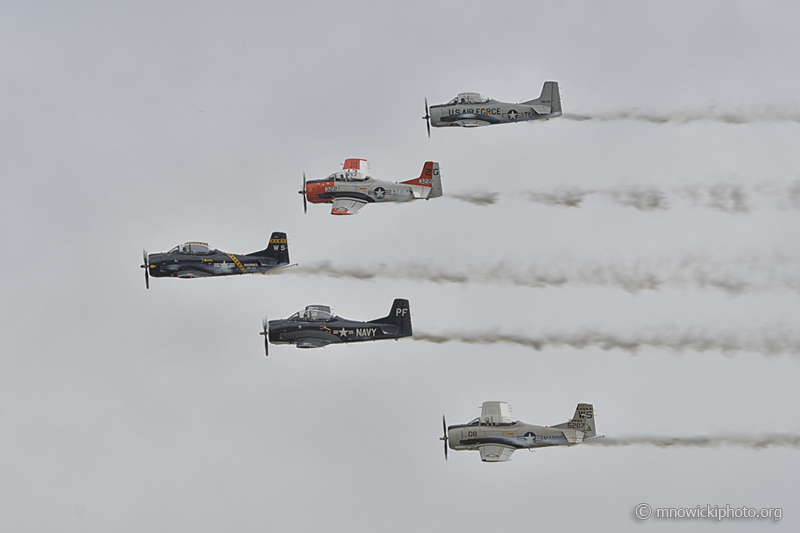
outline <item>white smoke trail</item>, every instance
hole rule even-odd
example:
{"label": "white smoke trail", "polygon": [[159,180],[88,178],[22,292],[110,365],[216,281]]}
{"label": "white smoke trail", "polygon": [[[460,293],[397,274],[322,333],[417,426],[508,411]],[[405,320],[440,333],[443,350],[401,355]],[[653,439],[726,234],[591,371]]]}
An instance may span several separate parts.
{"label": "white smoke trail", "polygon": [[544,333],[537,336],[524,336],[500,333],[452,332],[439,333],[415,332],[412,338],[417,341],[440,344],[450,342],[485,345],[500,344],[508,344],[530,348],[539,351],[547,348],[570,347],[578,349],[597,348],[608,351],[613,350],[621,350],[636,354],[639,350],[647,348],[663,349],[675,352],[695,351],[700,352],[721,352],[727,354],[738,352],[752,352],[770,356],[779,355],[800,355],[800,336],[786,331],[767,330],[756,332],[745,332],[740,329],[719,331],[680,329],[668,326],[657,330],[623,334],[605,331],[589,330],[570,332],[556,332]]}
{"label": "white smoke trail", "polygon": [[[748,186],[731,182],[724,182],[708,185],[688,185],[680,187],[660,188],[655,186],[625,185],[585,188],[577,186],[560,187],[550,190],[530,190],[517,193],[532,202],[551,206],[572,207],[580,207],[591,197],[604,198],[620,206],[634,208],[641,211],[667,210],[682,204],[688,204],[694,207],[703,207],[731,214],[740,214],[749,213],[758,207],[784,210],[791,209],[800,210],[800,179],[785,184],[763,183]],[[451,198],[481,206],[493,205],[499,201],[499,193],[486,191],[472,191],[448,196]]]}
{"label": "white smoke trail", "polygon": [[687,447],[737,447],[753,449],[762,449],[770,447],[783,447],[800,449],[800,435],[792,434],[761,434],[757,435],[727,435],[684,437],[650,436],[625,436],[613,438],[601,438],[584,441],[584,444],[613,447],[626,446]]}
{"label": "white smoke trail", "polygon": [[703,111],[687,111],[668,113],[654,113],[643,111],[637,108],[599,113],[569,113],[563,115],[561,119],[580,122],[591,121],[604,121],[602,122],[625,120],[647,122],[657,124],[676,123],[683,124],[697,122],[714,122],[732,124],[744,124],[762,122],[791,122],[800,123],[800,113],[794,112],[782,112],[774,110],[753,110],[740,112],[732,111],[719,111],[713,108]]}
{"label": "white smoke trail", "polygon": [[644,211],[667,210],[678,204],[687,202],[694,207],[704,207],[731,214],[749,213],[758,206],[783,210],[790,209],[800,210],[800,179],[790,183],[781,185],[769,184],[759,184],[749,187],[735,183],[718,183],[711,185],[691,185],[667,189],[651,186],[622,185],[602,188],[590,188],[570,187],[557,189],[550,191],[529,191],[525,194],[529,201],[552,206],[580,207],[589,196],[604,197],[619,205]]}
{"label": "white smoke trail", "polygon": [[451,198],[481,206],[490,205],[495,204],[500,193],[484,191],[474,191],[448,195]]}
{"label": "white smoke trail", "polygon": [[429,262],[405,262],[401,263],[345,266],[326,261],[304,265],[282,271],[287,275],[307,275],[362,280],[385,279],[400,279],[438,283],[481,283],[502,284],[533,288],[569,287],[614,287],[633,293],[645,290],[678,289],[706,289],[722,291],[734,295],[752,292],[775,291],[800,291],[800,259],[781,254],[763,255],[743,255],[724,257],[686,253],[682,254],[659,254],[646,257],[628,258],[618,255],[590,258],[563,255],[525,265],[510,261],[505,261],[477,266],[457,265],[438,266]]}

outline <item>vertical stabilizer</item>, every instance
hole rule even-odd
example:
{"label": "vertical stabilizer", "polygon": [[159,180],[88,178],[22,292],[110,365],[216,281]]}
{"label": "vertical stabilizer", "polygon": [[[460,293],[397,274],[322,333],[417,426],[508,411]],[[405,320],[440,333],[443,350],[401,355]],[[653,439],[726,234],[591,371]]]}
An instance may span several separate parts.
{"label": "vertical stabilizer", "polygon": [[411,180],[399,182],[403,184],[410,185],[412,189],[415,198],[423,199],[427,199],[439,197],[443,195],[439,166],[438,162],[427,161],[424,165],[421,173],[419,177]]}
{"label": "vertical stabilizer", "polygon": [[400,330],[399,336],[402,337],[412,336],[412,331],[410,307],[409,301],[405,299],[395,299],[393,303],[392,308],[388,316],[370,321],[374,323],[386,323],[399,326]]}
{"label": "vertical stabilizer", "polygon": [[280,232],[273,232],[268,245],[266,249],[248,254],[248,256],[263,257],[271,258],[276,260],[276,265],[289,265],[289,260],[288,243],[286,233]]}
{"label": "vertical stabilizer", "polygon": [[534,100],[522,102],[522,104],[531,106],[538,115],[548,115],[542,118],[551,118],[561,116],[562,112],[559,87],[558,82],[552,81],[545,81],[540,97]]}
{"label": "vertical stabilizer", "polygon": [[574,414],[572,419],[564,423],[556,425],[551,427],[563,429],[574,429],[583,432],[583,438],[590,438],[596,436],[596,420],[594,416],[593,405],[588,403],[579,403]]}

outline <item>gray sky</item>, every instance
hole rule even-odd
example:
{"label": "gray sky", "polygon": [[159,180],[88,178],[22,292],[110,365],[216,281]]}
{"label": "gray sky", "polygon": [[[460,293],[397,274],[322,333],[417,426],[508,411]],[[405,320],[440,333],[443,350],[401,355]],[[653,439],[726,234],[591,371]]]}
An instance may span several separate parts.
{"label": "gray sky", "polygon": [[[792,409],[798,402],[800,224],[800,41],[796,29],[800,8],[792,2],[683,2],[644,6],[639,2],[410,2],[392,6],[358,1],[341,3],[183,2],[170,3],[6,2],[0,10],[0,178],[0,245],[4,248],[0,388],[0,524],[4,531],[396,531],[495,528],[500,518],[512,529],[588,527],[607,532],[636,527],[706,531],[714,521],[638,522],[632,512],[641,501],[656,507],[721,505],[783,508],[782,530],[797,529],[798,442],[755,449],[729,440],[702,447],[690,439],[800,434]],[[514,417],[542,426],[566,421],[578,402],[592,402],[599,413],[599,432],[615,439],[639,436],[630,446],[584,446],[515,453],[510,464],[482,464],[475,452],[441,454],[441,415],[452,424],[471,420],[484,400],[509,401]],[[285,317],[308,304],[322,302],[349,319],[383,317],[396,297],[409,298],[419,339],[303,351],[277,346],[264,358],[260,319]],[[415,177],[426,160],[440,161],[445,197],[430,202],[366,207],[355,217],[330,217],[328,206],[311,205],[305,216],[297,192],[303,177],[325,177],[349,157],[368,158],[374,178],[399,181]],[[140,249],[156,252],[193,239],[236,254],[262,249],[272,231],[288,232],[292,260],[301,267],[270,276],[186,281],[155,279],[145,291]],[[513,102],[537,97],[545,80],[559,80],[565,117],[543,123],[425,132],[423,101],[441,103],[466,90]],[[727,520],[725,530],[752,531],[775,523]],[[687,439],[682,447],[650,445],[670,436]],[[572,207],[554,200],[571,194],[582,200]],[[540,351],[525,345],[526,339],[546,339]],[[445,343],[424,342],[425,335],[455,339]],[[490,198],[487,206],[457,198]]]}

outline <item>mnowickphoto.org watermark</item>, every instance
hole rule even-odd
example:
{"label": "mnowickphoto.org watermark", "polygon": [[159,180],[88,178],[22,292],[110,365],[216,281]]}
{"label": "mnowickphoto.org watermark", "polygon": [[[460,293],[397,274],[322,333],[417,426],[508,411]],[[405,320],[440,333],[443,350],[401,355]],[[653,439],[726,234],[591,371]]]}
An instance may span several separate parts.
{"label": "mnowickphoto.org watermark", "polygon": [[640,503],[635,507],[634,512],[635,517],[641,520],[656,519],[708,519],[720,521],[728,519],[769,519],[779,522],[782,518],[782,508],[756,508],[744,506],[737,507],[712,505],[689,507],[652,508],[648,503]]}

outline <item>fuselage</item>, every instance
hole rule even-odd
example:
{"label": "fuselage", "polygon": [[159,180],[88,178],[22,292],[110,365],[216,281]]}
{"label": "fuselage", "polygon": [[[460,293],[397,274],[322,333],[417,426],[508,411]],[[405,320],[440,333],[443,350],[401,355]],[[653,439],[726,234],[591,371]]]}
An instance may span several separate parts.
{"label": "fuselage", "polygon": [[148,255],[148,266],[150,277],[170,277],[187,278],[250,274],[265,274],[279,266],[275,258],[232,254],[216,250],[211,250],[206,254],[184,253],[156,253]]}
{"label": "fuselage", "polygon": [[379,180],[369,177],[362,179],[348,181],[335,179],[333,175],[327,178],[307,181],[305,193],[308,201],[312,203],[333,203],[334,199],[338,197],[356,198],[368,203],[375,203],[397,201],[409,201],[415,199],[411,186],[403,184]]}
{"label": "fuselage", "polygon": [[288,319],[270,320],[268,324],[269,342],[273,344],[295,344],[302,339],[317,339],[331,343],[340,343],[361,342],[385,339],[393,339],[405,337],[410,335],[402,334],[398,325],[369,322],[362,322],[349,320],[337,317],[322,321],[306,320],[299,318],[292,317]]}
{"label": "fuselage", "polygon": [[490,99],[484,102],[474,103],[451,103],[430,106],[430,117],[431,125],[435,127],[473,127],[547,119],[561,116],[561,111],[551,113],[549,106],[508,103]]}
{"label": "fuselage", "polygon": [[482,424],[477,421],[473,421],[469,424],[447,426],[448,439],[449,447],[454,450],[478,450],[480,446],[490,444],[506,446],[516,449],[524,449],[575,444],[583,441],[583,431],[577,429],[561,429],[531,425],[518,421],[507,424]]}

